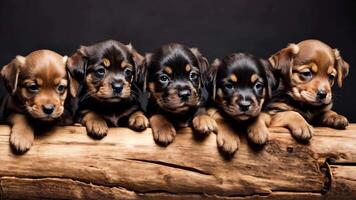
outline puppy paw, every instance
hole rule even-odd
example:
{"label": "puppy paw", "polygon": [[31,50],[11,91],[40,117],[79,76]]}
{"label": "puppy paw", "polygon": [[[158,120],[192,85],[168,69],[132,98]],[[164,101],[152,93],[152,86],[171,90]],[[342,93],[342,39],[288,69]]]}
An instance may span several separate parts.
{"label": "puppy paw", "polygon": [[232,134],[220,133],[220,131],[217,135],[217,144],[219,149],[225,153],[230,154],[230,155],[233,154],[239,149],[240,145],[240,140],[238,135]]}
{"label": "puppy paw", "polygon": [[208,115],[197,115],[199,116],[195,116],[192,122],[193,127],[196,132],[200,134],[207,135],[211,133],[212,132],[216,132],[217,128],[217,125],[215,120]]}
{"label": "puppy paw", "polygon": [[156,143],[163,146],[166,146],[173,142],[174,139],[176,135],[176,131],[174,127],[164,116],[160,115],[155,115],[150,118],[150,122],[153,134],[153,137]]}
{"label": "puppy paw", "polygon": [[88,112],[83,118],[82,124],[86,126],[87,134],[93,138],[96,139],[101,139],[107,135],[108,130],[108,126],[105,120],[101,117],[92,112]]}
{"label": "puppy paw", "polygon": [[249,140],[255,144],[262,145],[266,143],[268,139],[269,134],[269,130],[268,130],[267,126],[261,126],[253,125],[249,127],[247,131]]}
{"label": "puppy paw", "polygon": [[34,139],[34,135],[33,130],[29,129],[25,129],[19,128],[14,127],[11,132],[10,139],[10,144],[13,150],[17,153],[22,154],[29,150],[31,147],[33,143]]}
{"label": "puppy paw", "polygon": [[321,123],[323,126],[327,126],[332,128],[341,129],[345,129],[349,124],[348,119],[345,117],[336,113],[334,113],[328,116],[323,118],[321,122]]}
{"label": "puppy paw", "polygon": [[312,137],[314,133],[314,130],[312,126],[307,123],[299,123],[295,122],[295,123],[290,125],[290,130],[293,137],[298,140],[305,141],[309,141]]}
{"label": "puppy paw", "polygon": [[129,127],[130,128],[136,131],[142,131],[149,127],[149,122],[145,115],[141,112],[137,112],[133,114],[129,117],[128,123]]}

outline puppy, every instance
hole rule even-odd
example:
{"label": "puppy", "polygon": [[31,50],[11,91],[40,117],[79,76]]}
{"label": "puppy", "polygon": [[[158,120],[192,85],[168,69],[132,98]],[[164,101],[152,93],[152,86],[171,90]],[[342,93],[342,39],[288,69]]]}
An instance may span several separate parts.
{"label": "puppy", "polygon": [[306,40],[296,44],[291,44],[270,57],[270,62],[281,78],[279,87],[268,104],[267,111],[273,116],[271,126],[278,126],[288,128],[296,139],[304,141],[308,141],[313,135],[313,128],[308,124],[311,123],[317,125],[341,129],[345,128],[348,124],[348,119],[331,110],[332,106],[332,87],[335,80],[341,88],[344,79],[347,75],[349,71],[349,65],[341,57],[339,51],[318,40]]}
{"label": "puppy", "polygon": [[224,153],[233,154],[239,148],[240,140],[235,130],[231,127],[232,123],[238,123],[238,126],[246,128],[249,140],[257,144],[263,144],[267,141],[269,132],[267,126],[270,121],[269,116],[264,113],[260,114],[264,101],[270,96],[272,87],[276,83],[272,72],[272,68],[266,60],[254,58],[252,55],[241,53],[234,53],[220,60],[216,59],[213,63],[209,73],[212,81],[212,94],[213,106],[217,109],[209,109],[208,112],[216,121],[218,125],[217,129],[217,142],[218,146]]}
{"label": "puppy", "polygon": [[138,67],[143,58],[131,45],[125,45],[117,41],[109,40],[89,46],[83,46],[73,55],[68,59],[68,67],[73,75],[82,86],[78,99],[77,121],[86,126],[87,133],[94,138],[99,139],[103,138],[108,133],[108,125],[115,126],[122,125],[127,126],[134,130],[141,131],[148,127],[148,120],[140,109],[137,99],[138,93],[135,89],[135,84],[134,82],[137,77]]}
{"label": "puppy", "polygon": [[208,62],[197,49],[190,49],[180,44],[170,43],[159,48],[151,54],[147,54],[145,61],[144,82],[147,86],[150,94],[148,112],[150,117],[149,120],[153,133],[154,140],[159,144],[165,146],[169,144],[174,140],[176,133],[176,128],[192,125],[195,132],[204,135],[216,131],[216,124],[214,120],[207,115],[204,105],[207,98],[207,92],[205,88],[206,73],[208,66]]}
{"label": "puppy", "polygon": [[31,53],[25,57],[21,56],[17,56],[8,64],[2,68],[1,75],[7,89],[8,93],[7,97],[2,102],[2,121],[7,122],[11,125],[10,142],[12,148],[18,153],[23,153],[31,148],[34,138],[34,133],[36,128],[46,127],[58,124],[67,125],[60,122],[68,121],[63,118],[65,111],[66,98],[68,89],[72,96],[76,96],[76,81],[67,73],[66,66],[67,57],[63,57],[55,52],[48,50],[39,50]]}

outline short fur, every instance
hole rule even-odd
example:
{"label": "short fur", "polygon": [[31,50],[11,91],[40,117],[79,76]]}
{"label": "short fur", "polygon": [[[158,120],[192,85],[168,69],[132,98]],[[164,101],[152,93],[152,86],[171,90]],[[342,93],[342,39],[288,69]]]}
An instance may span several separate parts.
{"label": "short fur", "polygon": [[237,123],[247,129],[248,137],[253,143],[259,144],[263,144],[267,141],[269,133],[267,127],[269,120],[265,114],[260,115],[264,101],[270,97],[272,88],[275,83],[274,76],[272,72],[272,68],[267,60],[257,59],[252,55],[241,53],[234,53],[220,60],[216,59],[213,63],[209,73],[212,81],[212,94],[213,106],[218,110],[214,111],[210,110],[209,111],[213,118],[218,121],[217,142],[220,149],[224,152],[231,154],[235,152],[239,146],[239,137],[231,127],[232,123]]}
{"label": "short fur", "polygon": [[17,56],[8,64],[2,68],[1,75],[7,89],[8,93],[3,100],[1,104],[1,110],[2,122],[8,122],[11,126],[10,143],[13,149],[18,153],[24,153],[31,147],[34,139],[34,132],[39,130],[41,127],[45,127],[57,125],[66,125],[71,124],[73,115],[68,107],[70,105],[67,100],[67,89],[73,97],[76,95],[76,82],[66,70],[66,66],[67,58],[49,50],[39,50],[31,53],[25,57],[21,56]]}
{"label": "short fur", "polygon": [[296,44],[292,44],[276,53],[269,59],[275,69],[281,78],[278,89],[274,92],[273,97],[268,104],[266,110],[274,117],[270,126],[280,126],[288,128],[296,139],[304,141],[308,141],[313,135],[313,128],[308,124],[311,123],[317,125],[344,129],[348,124],[348,120],[343,116],[331,110],[332,106],[332,87],[335,81],[341,87],[344,79],[347,75],[349,70],[349,66],[341,57],[338,50],[333,49],[323,42],[316,40],[306,40]]}
{"label": "short fur", "polygon": [[209,65],[207,61],[196,48],[190,49],[180,44],[173,43],[162,46],[151,54],[147,54],[145,61],[145,72],[143,72],[143,85],[150,93],[148,112],[150,116],[150,125],[152,129],[154,138],[157,143],[163,145],[167,145],[171,143],[175,136],[177,127],[192,125],[195,132],[202,134],[208,134],[215,131],[216,126],[215,121],[210,118],[206,113],[204,108],[207,95],[205,88],[206,73]]}
{"label": "short fur", "polygon": [[137,77],[138,67],[144,58],[133,48],[131,44],[125,45],[117,41],[109,40],[89,46],[83,46],[73,55],[68,59],[68,67],[73,75],[82,85],[79,96],[78,101],[77,120],[86,126],[88,134],[94,138],[100,139],[106,135],[108,131],[108,125],[115,126],[123,125],[138,131],[142,131],[148,127],[148,120],[141,111],[139,104],[137,100],[139,95],[136,89],[135,80]]}

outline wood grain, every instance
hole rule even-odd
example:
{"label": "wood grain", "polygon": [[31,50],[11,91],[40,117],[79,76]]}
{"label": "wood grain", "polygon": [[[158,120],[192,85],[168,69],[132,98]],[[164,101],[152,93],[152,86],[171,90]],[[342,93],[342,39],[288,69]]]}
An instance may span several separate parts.
{"label": "wood grain", "polygon": [[218,152],[216,145],[216,135],[211,135],[203,139],[196,139],[189,129],[182,129],[173,143],[167,147],[161,147],[155,144],[150,130],[140,133],[124,128],[111,128],[107,137],[101,140],[94,140],[88,137],[84,127],[58,127],[44,134],[37,135],[33,147],[24,155],[16,155],[12,153],[9,144],[9,127],[0,125],[0,199],[194,199],[356,199],[356,125],[352,124],[345,130],[337,130],[326,128],[317,128],[315,135],[309,144],[298,144],[285,129],[271,129],[272,133],[269,142],[261,149],[250,146],[242,135],[242,146],[232,159],[227,159]]}

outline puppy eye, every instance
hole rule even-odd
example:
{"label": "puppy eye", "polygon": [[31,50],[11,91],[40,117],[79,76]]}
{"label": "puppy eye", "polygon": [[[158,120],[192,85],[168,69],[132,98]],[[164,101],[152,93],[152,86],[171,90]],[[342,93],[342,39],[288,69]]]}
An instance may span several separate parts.
{"label": "puppy eye", "polygon": [[99,68],[95,71],[95,75],[98,77],[103,77],[104,76],[106,71],[105,70],[102,66],[101,68]]}
{"label": "puppy eye", "polygon": [[226,83],[224,86],[226,90],[232,90],[233,89],[233,85],[230,83]]}
{"label": "puppy eye", "polygon": [[302,78],[307,80],[312,78],[312,73],[310,71],[306,71],[304,72],[300,72],[301,79]]}
{"label": "puppy eye", "polygon": [[254,87],[256,87],[254,88],[258,91],[261,91],[262,90],[264,86],[263,83],[259,82],[257,82]]}
{"label": "puppy eye", "polygon": [[29,92],[33,93],[37,93],[39,91],[39,87],[35,84],[30,84],[32,85],[29,85],[26,87]]}
{"label": "puppy eye", "polygon": [[192,71],[192,73],[191,71],[189,76],[190,80],[194,81],[198,78],[198,74],[197,73]]}
{"label": "puppy eye", "polygon": [[66,87],[64,85],[60,85],[57,87],[57,91],[60,93],[63,93],[65,91]]}
{"label": "puppy eye", "polygon": [[128,68],[127,67],[124,71],[124,75],[127,77],[131,77],[132,75],[132,70]]}
{"label": "puppy eye", "polygon": [[161,83],[167,83],[169,79],[170,78],[166,75],[163,74],[159,76],[159,79]]}
{"label": "puppy eye", "polygon": [[335,80],[335,76],[331,74],[330,74],[328,78],[330,82],[333,82]]}

